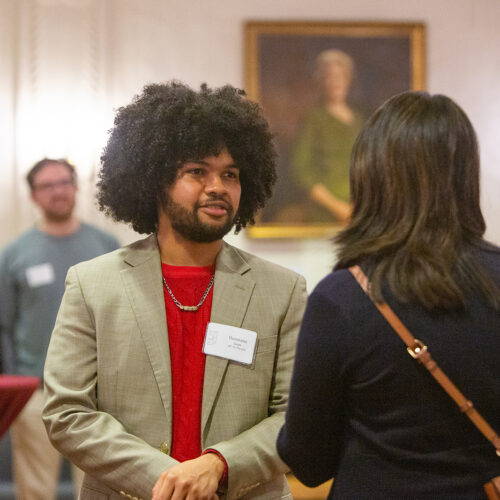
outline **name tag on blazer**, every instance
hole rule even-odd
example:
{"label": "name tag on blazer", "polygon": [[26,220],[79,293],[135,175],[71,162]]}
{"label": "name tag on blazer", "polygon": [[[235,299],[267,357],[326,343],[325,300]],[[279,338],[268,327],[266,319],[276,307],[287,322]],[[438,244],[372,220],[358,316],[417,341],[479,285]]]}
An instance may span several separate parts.
{"label": "name tag on blazer", "polygon": [[247,365],[251,365],[254,359],[257,336],[256,332],[227,325],[210,322],[207,327],[203,348],[205,354],[227,359]]}

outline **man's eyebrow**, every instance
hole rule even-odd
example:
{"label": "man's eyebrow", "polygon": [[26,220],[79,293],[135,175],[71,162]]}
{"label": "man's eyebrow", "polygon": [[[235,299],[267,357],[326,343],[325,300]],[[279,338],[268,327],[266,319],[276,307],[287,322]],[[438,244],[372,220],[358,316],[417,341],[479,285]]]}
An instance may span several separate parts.
{"label": "man's eyebrow", "polygon": [[[203,166],[209,166],[209,163],[202,159],[189,159],[184,162],[182,166],[184,166],[188,163],[192,163],[197,164]],[[227,165],[223,168],[232,168],[240,170],[240,167],[234,163],[232,163]]]}
{"label": "man's eyebrow", "polygon": [[208,165],[208,163],[202,159],[201,160],[193,159],[188,159],[184,162],[183,166],[184,165],[188,163],[193,163],[201,165]]}

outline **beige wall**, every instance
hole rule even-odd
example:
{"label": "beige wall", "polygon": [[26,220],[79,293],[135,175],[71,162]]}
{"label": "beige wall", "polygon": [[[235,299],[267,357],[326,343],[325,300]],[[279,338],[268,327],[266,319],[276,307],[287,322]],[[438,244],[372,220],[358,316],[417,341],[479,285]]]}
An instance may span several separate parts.
{"label": "beige wall", "polygon": [[[2,146],[0,150],[0,246],[34,222],[35,213],[28,202],[22,177],[31,163],[44,155],[69,155],[79,166],[82,183],[79,210],[82,216],[112,230],[126,242],[135,237],[131,231],[112,224],[96,213],[92,199],[93,183],[99,152],[105,142],[105,131],[110,125],[114,108],[124,104],[148,82],[179,78],[194,86],[204,81],[213,86],[229,83],[243,87],[243,25],[246,20],[314,20],[419,21],[427,24],[428,90],[450,95],[466,110],[478,131],[483,159],[483,207],[488,226],[487,237],[500,244],[500,91],[500,0],[494,0],[275,0],[40,0],[0,0],[0,134]],[[249,240],[243,235],[228,237],[232,243],[299,271],[307,277],[310,288],[329,271],[334,259],[329,242],[320,240],[271,241]]]}

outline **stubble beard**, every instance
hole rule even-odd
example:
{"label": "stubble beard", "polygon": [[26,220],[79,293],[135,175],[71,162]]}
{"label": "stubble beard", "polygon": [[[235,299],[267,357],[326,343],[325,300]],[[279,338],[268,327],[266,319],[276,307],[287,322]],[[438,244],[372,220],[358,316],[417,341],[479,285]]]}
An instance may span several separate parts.
{"label": "stubble beard", "polygon": [[179,235],[183,236],[186,240],[198,243],[210,243],[221,239],[230,231],[234,224],[234,211],[230,205],[227,206],[227,215],[225,223],[221,224],[210,224],[202,222],[198,216],[198,210],[200,206],[197,202],[192,211],[189,210],[167,197],[163,204],[164,210],[170,221],[171,226]]}
{"label": "stubble beard", "polygon": [[61,223],[65,222],[71,219],[73,215],[73,213],[75,206],[75,202],[69,203],[66,210],[56,210],[49,208],[45,207],[43,210],[44,217],[50,222]]}

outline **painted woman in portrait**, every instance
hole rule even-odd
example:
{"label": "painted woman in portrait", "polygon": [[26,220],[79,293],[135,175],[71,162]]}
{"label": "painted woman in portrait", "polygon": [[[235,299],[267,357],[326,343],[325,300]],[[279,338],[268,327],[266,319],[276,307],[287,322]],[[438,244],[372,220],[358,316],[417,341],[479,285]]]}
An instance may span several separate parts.
{"label": "painted woman in portrait", "polygon": [[344,52],[336,49],[322,51],[318,56],[316,62],[315,78],[321,95],[321,101],[306,114],[292,151],[291,168],[295,183],[307,192],[309,199],[304,206],[304,217],[306,222],[344,222],[349,218],[351,210],[349,199],[349,165],[350,153],[363,121],[362,115],[348,104],[346,100],[353,75],[354,65],[352,58]]}

